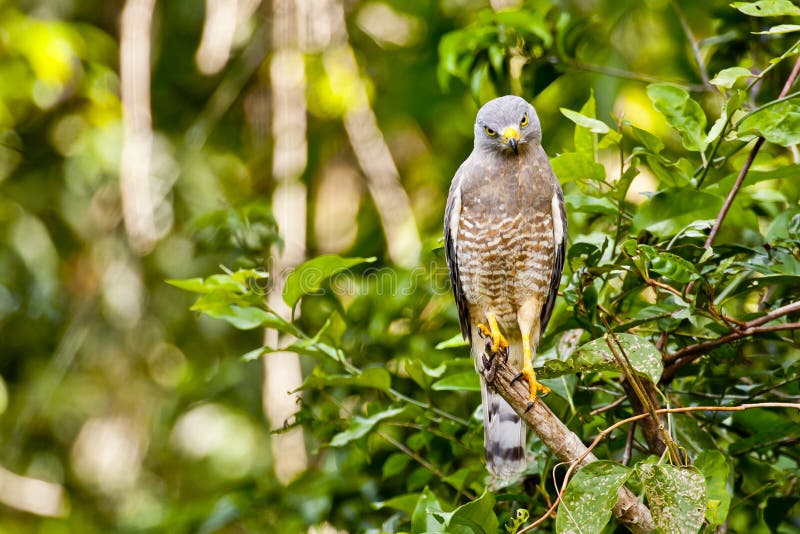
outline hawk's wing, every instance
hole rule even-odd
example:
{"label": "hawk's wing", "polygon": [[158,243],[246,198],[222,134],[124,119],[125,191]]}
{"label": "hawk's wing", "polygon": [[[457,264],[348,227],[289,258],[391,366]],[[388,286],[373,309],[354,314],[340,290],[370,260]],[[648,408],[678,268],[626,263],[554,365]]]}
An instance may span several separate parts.
{"label": "hawk's wing", "polygon": [[543,334],[550,319],[554,306],[560,284],[565,259],[567,235],[568,231],[564,199],[562,190],[557,180],[554,177],[555,187],[555,192],[552,201],[552,217],[554,228],[554,259],[551,274],[547,300],[542,308],[540,324],[540,330]]}
{"label": "hawk's wing", "polygon": [[463,163],[456,173],[451,185],[447,202],[444,221],[444,242],[445,254],[454,295],[457,306],[462,336],[471,343],[471,332],[469,312],[461,283],[457,255],[457,237],[461,212],[461,181],[464,166]]}

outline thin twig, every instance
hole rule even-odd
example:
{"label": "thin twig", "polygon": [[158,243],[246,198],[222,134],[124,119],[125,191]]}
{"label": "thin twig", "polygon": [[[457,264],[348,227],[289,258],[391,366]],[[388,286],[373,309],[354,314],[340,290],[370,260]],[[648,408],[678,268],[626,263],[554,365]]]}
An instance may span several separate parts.
{"label": "thin twig", "polygon": [[622,395],[616,400],[608,404],[590,411],[589,414],[590,416],[594,416],[605,412],[615,408],[623,403],[627,399],[627,395]]}
{"label": "thin twig", "polygon": [[656,76],[648,75],[611,67],[573,62],[567,62],[557,57],[551,57],[546,60],[552,64],[568,70],[572,70],[590,72],[616,78],[620,78],[645,83],[663,83],[667,82],[693,92],[702,92],[706,90],[705,86],[684,81],[677,81],[660,79]]}
{"label": "thin twig", "polygon": [[662,381],[667,381],[673,378],[679,370],[710,350],[718,346],[723,345],[742,338],[758,334],[788,330],[793,330],[800,329],[800,322],[771,325],[750,327],[739,331],[732,332],[726,335],[713,340],[706,341],[685,347],[668,356],[667,359],[668,366],[664,371],[662,375]]}
{"label": "thin twig", "polygon": [[699,71],[700,76],[706,89],[710,90],[714,88],[709,82],[709,77],[707,69],[704,63],[699,49],[698,42],[693,33],[682,11],[677,3],[673,0],[670,3],[686,35],[692,50],[693,55]]}

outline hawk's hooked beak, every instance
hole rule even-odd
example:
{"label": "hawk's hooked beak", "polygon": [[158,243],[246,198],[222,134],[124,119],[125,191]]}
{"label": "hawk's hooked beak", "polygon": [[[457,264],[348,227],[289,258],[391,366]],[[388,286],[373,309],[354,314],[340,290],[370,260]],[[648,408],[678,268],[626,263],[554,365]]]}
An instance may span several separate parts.
{"label": "hawk's hooked beak", "polygon": [[518,154],[518,145],[520,137],[519,132],[514,127],[508,127],[503,131],[503,135],[506,142],[511,148],[515,154]]}

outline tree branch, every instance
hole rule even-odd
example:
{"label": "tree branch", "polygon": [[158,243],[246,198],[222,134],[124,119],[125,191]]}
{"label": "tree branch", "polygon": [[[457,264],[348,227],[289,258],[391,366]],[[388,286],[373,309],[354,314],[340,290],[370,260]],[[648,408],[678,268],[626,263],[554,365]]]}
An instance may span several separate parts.
{"label": "tree branch", "polygon": [[713,348],[723,345],[742,338],[758,334],[787,330],[791,330],[800,329],[800,322],[761,326],[749,326],[741,330],[735,331],[718,338],[687,346],[666,357],[667,366],[662,375],[662,381],[667,381],[672,379],[680,369],[699,358]]}
{"label": "tree branch", "polygon": [[[578,463],[577,467],[596,461],[597,457],[592,454],[576,435],[569,430],[563,422],[558,419],[543,401],[539,400],[530,409],[526,410],[528,399],[528,386],[523,382],[513,380],[518,373],[499,357],[495,357],[490,368],[484,371],[484,377],[494,390],[506,400],[549,449],[563,462]],[[613,509],[614,516],[633,533],[643,533],[652,531],[655,527],[649,509],[629,490],[623,487],[619,491],[619,498]]]}

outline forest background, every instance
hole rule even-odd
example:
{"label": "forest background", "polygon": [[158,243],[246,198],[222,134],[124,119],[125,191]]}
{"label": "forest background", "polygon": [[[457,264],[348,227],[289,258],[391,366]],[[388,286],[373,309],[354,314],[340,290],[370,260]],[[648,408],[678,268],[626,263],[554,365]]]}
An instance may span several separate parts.
{"label": "forest background", "polygon": [[[669,0],[207,0],[0,0],[0,532],[434,532],[518,531],[542,516],[540,531],[622,529],[611,516],[618,488],[625,484],[668,532],[800,532],[800,372],[797,329],[800,325],[800,100],[797,88],[800,8],[787,0],[748,2]],[[586,445],[597,437],[595,469],[575,476],[554,516],[545,514],[565,484],[567,469],[541,441],[529,439],[530,465],[522,481],[487,493],[476,373],[459,333],[440,240],[449,180],[471,149],[473,119],[481,102],[511,92],[534,103],[544,131],[543,145],[565,190],[570,232],[561,296],[541,346],[540,373],[554,390],[544,401]],[[687,411],[660,415],[668,430],[648,419],[612,426],[633,415],[667,409]]]}

